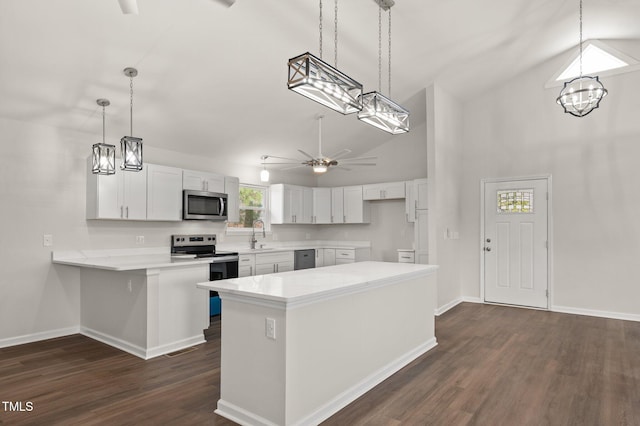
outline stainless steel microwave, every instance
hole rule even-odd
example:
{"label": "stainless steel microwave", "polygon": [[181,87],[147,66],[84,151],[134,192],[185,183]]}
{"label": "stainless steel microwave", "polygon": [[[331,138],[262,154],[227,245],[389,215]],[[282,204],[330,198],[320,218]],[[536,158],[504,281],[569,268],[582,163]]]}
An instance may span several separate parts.
{"label": "stainless steel microwave", "polygon": [[227,219],[227,194],[193,190],[183,190],[183,220],[209,220],[218,221]]}

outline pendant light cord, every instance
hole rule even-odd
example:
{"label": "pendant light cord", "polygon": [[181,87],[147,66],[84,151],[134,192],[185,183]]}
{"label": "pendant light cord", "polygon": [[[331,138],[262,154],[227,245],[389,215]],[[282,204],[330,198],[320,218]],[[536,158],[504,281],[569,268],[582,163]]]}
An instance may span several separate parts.
{"label": "pendant light cord", "polygon": [[582,0],[580,0],[579,19],[579,23],[580,43],[579,47],[580,51],[580,57],[579,61],[580,67],[580,77],[584,76],[583,75],[583,65],[582,61],[583,51],[583,4]]}
{"label": "pendant light cord", "polygon": [[382,66],[382,34],[382,7],[379,3],[378,14],[378,22],[379,26],[378,31],[378,75],[378,90],[381,94],[382,90],[382,82],[381,84],[382,79],[381,75],[382,71],[381,72]]}
{"label": "pendant light cord", "polygon": [[334,21],[334,65],[337,70],[338,67],[338,0],[335,0]]}
{"label": "pendant light cord", "polygon": [[103,144],[105,144],[105,106],[103,103],[102,107],[103,111],[102,110],[103,126]]}
{"label": "pendant light cord", "polygon": [[389,8],[388,13],[388,37],[389,35],[388,56],[388,96],[391,97],[391,8]]}
{"label": "pendant light cord", "polygon": [[130,79],[130,136],[133,137],[133,76],[131,76]]}
{"label": "pendant light cord", "polygon": [[319,56],[321,60],[322,58],[323,34],[322,13],[322,0],[319,0]]}

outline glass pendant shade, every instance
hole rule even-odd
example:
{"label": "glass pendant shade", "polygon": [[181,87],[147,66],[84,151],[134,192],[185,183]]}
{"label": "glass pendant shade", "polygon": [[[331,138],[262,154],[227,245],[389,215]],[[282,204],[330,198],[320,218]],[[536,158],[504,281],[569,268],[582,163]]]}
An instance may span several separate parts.
{"label": "glass pendant shade", "polygon": [[264,168],[260,173],[260,178],[261,182],[268,182],[269,180],[269,171]]}
{"label": "glass pendant shade", "polygon": [[362,95],[362,103],[363,107],[362,111],[358,113],[358,119],[386,132],[394,135],[409,132],[409,111],[377,92],[370,92]]}
{"label": "glass pendant shade", "polygon": [[577,117],[581,117],[585,116],[598,107],[600,102],[608,93],[600,81],[598,77],[582,76],[566,82],[562,90],[556,101],[560,105],[564,108],[564,112]]}
{"label": "glass pendant shade", "polygon": [[322,164],[315,164],[317,165],[313,165],[313,172],[319,174],[321,174],[327,172],[328,168],[326,165]]}
{"label": "glass pendant shade", "polygon": [[115,154],[116,150],[114,145],[102,143],[93,144],[92,153],[92,173],[96,174],[111,175],[116,173],[116,165]]}
{"label": "glass pendant shade", "polygon": [[360,111],[362,107],[360,100],[363,90],[363,85],[348,76],[310,53],[307,52],[288,61],[288,88],[306,97],[345,115]]}
{"label": "glass pendant shade", "polygon": [[126,136],[121,139],[121,151],[122,161],[121,168],[122,170],[137,171],[141,171],[143,168],[143,162],[142,139],[130,136]]}

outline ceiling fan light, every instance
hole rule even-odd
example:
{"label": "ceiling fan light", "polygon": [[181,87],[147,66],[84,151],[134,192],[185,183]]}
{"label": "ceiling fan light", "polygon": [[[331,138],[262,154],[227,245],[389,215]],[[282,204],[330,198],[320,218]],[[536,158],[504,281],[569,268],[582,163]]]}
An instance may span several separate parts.
{"label": "ceiling fan light", "polygon": [[564,87],[556,100],[556,102],[564,108],[564,112],[577,117],[581,117],[585,116],[598,107],[601,101],[608,93],[600,81],[598,77],[582,76],[564,83]]}
{"label": "ceiling fan light", "polygon": [[363,85],[310,53],[307,52],[288,61],[288,81],[287,85],[289,89],[345,115],[357,112],[363,108],[360,99],[363,92]]}
{"label": "ceiling fan light", "polygon": [[269,171],[264,168],[260,173],[260,178],[261,182],[268,182],[269,180],[270,175]]}
{"label": "ceiling fan light", "polygon": [[322,164],[318,164],[313,166],[313,172],[319,174],[321,174],[327,172],[328,168],[326,165]]}
{"label": "ceiling fan light", "polygon": [[361,102],[364,108],[358,114],[358,119],[364,122],[393,135],[405,133],[409,131],[409,120],[410,112],[388,98],[377,92],[369,92],[361,96]]}

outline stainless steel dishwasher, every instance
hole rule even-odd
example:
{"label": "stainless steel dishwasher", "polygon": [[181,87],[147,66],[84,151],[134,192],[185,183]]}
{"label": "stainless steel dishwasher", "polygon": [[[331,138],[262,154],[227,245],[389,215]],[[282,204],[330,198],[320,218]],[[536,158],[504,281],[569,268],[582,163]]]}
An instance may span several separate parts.
{"label": "stainless steel dishwasher", "polygon": [[303,250],[294,250],[294,270],[313,268],[315,268],[315,249],[307,249]]}

